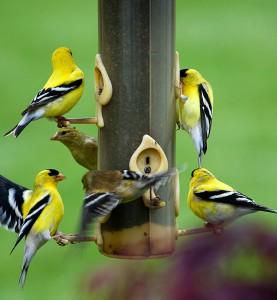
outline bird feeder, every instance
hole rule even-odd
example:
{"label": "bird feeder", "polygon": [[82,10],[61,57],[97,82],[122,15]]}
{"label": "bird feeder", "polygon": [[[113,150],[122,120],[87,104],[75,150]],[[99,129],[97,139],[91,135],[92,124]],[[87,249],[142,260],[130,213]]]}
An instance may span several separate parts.
{"label": "bird feeder", "polygon": [[[138,154],[132,165],[134,169],[138,168],[142,173],[155,172],[159,158],[158,167],[171,168],[175,166],[175,125],[176,121],[175,86],[175,1],[167,0],[151,0],[131,1],[117,0],[113,1],[99,0],[99,54],[112,85],[112,96],[109,103],[101,108],[104,126],[99,129],[99,170],[129,169],[129,163],[132,156]],[[175,193],[174,186],[170,183],[159,189],[160,204],[164,202],[164,206],[151,207],[147,206],[142,198],[118,206],[112,213],[108,221],[101,225],[102,242],[100,250],[104,255],[121,258],[144,258],[161,257],[169,255],[174,251],[176,238],[175,203]],[[146,134],[151,138],[153,145],[144,145],[140,153],[136,153]],[[141,170],[138,165],[146,165]]]}
{"label": "bird feeder", "polygon": [[[92,118],[70,119],[65,120],[73,124],[97,124],[99,131],[98,170],[118,170],[129,169],[147,175],[175,169],[175,129],[178,116],[176,105],[176,100],[181,96],[181,90],[179,74],[179,54],[175,50],[175,0],[142,0],[138,1],[118,0],[99,0],[99,52],[95,57],[94,79],[95,97],[97,102],[96,117]],[[96,242],[101,253],[110,257],[136,259],[156,258],[170,255],[175,249],[175,242],[178,236],[183,236],[213,231],[208,227],[184,230],[177,230],[176,218],[179,214],[179,175],[176,169],[176,174],[168,184],[162,187],[157,191],[150,190],[140,198],[120,205],[114,209],[109,217],[104,223],[97,223],[94,236],[81,236],[74,234],[65,235],[61,234],[52,237],[61,245],[79,242]]]}

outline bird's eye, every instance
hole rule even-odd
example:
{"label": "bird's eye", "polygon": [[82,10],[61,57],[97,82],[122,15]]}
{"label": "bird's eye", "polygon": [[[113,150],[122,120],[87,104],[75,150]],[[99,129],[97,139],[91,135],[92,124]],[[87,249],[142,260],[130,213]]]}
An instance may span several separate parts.
{"label": "bird's eye", "polygon": [[61,135],[65,135],[67,132],[66,131],[62,131],[61,134]]}

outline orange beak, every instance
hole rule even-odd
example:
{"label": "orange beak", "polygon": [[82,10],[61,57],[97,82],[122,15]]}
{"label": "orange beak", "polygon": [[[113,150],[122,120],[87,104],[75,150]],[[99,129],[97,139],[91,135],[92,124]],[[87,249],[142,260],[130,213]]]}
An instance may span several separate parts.
{"label": "orange beak", "polygon": [[51,137],[50,140],[59,140],[58,135],[57,133]]}
{"label": "orange beak", "polygon": [[57,181],[61,181],[67,178],[65,177],[67,176],[62,175],[64,174],[59,173],[59,174],[55,176],[55,177]]}

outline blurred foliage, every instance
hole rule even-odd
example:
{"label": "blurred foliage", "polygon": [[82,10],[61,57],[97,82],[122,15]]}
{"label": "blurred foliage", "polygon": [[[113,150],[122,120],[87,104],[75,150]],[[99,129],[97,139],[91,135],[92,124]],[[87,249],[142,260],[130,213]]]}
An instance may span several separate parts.
{"label": "blurred foliage", "polygon": [[81,298],[88,299],[92,295],[101,299],[127,300],[152,299],[166,300],[170,299],[174,300],[185,299],[206,300],[215,299],[239,300],[237,299],[273,300],[277,298],[276,278],[277,274],[277,239],[276,234],[258,226],[238,228],[220,235],[207,234],[187,239],[191,242],[186,243],[182,240],[176,252],[167,263],[163,262],[163,267],[152,265],[150,269],[145,263],[141,266],[124,263],[117,266],[103,266],[84,278],[80,284]]}
{"label": "blurred foliage", "polygon": [[[275,157],[277,149],[275,113],[277,108],[277,95],[275,73],[277,66],[276,54],[277,44],[277,4],[275,0],[191,1],[176,0],[176,48],[180,53],[181,68],[192,67],[199,70],[212,85],[214,89],[215,103],[213,126],[208,145],[208,151],[202,164],[212,171],[220,179],[266,206],[277,208],[274,188],[276,184]],[[1,117],[0,126],[2,135],[19,121],[21,111],[25,109],[35,95],[43,85],[51,73],[51,54],[57,47],[64,46],[70,47],[76,62],[86,75],[85,93],[78,105],[66,116],[71,117],[94,116],[95,106],[93,87],[94,56],[98,51],[98,34],[97,1],[43,0],[37,2],[28,0],[24,1],[0,1],[1,39],[0,51],[1,77]],[[103,262],[116,265],[117,261],[99,255],[96,245],[88,245],[81,249],[78,245],[61,248],[51,241],[39,251],[31,265],[23,292],[17,286],[22,260],[23,242],[10,257],[9,253],[15,241],[16,236],[2,229],[0,233],[1,247],[1,258],[0,287],[2,299],[75,299],[75,291],[78,287],[80,275],[101,266]],[[80,208],[84,194],[82,190],[81,179],[86,170],[73,161],[69,152],[62,144],[48,141],[56,130],[56,124],[45,119],[31,123],[16,141],[11,137],[1,139],[0,156],[1,174],[14,181],[27,187],[32,188],[35,175],[44,168],[56,168],[69,178],[58,186],[65,205],[65,216],[59,230],[70,234],[76,231]],[[177,165],[189,162],[189,169],[195,169],[197,162],[197,157],[192,141],[186,133],[177,131],[176,159]],[[178,222],[180,228],[202,226],[202,222],[193,215],[187,207],[186,202],[190,172],[184,172],[181,176],[181,211]],[[242,218],[237,224],[243,226],[249,221],[259,220],[265,224],[275,226],[276,215],[258,213]],[[97,136],[96,126],[79,125],[77,128],[93,136]],[[162,268],[164,260],[143,262],[146,267],[156,265]],[[245,268],[244,260],[238,259],[238,269]],[[256,262],[260,259],[254,256],[253,261]],[[236,273],[237,268],[232,268],[232,273]],[[251,272],[250,276],[255,276],[256,271]]]}

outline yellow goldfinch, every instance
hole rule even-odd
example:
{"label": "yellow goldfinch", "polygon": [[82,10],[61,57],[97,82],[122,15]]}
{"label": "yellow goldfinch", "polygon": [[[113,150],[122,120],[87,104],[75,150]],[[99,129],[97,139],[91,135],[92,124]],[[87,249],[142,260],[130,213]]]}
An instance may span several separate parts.
{"label": "yellow goldfinch", "polygon": [[275,213],[277,213],[277,211],[268,208],[258,204],[248,197],[224,183],[217,180],[213,174],[206,169],[202,168],[196,169],[192,172],[188,196],[188,204],[192,211],[200,218],[207,222],[209,226],[213,226],[216,231],[225,225],[244,215],[260,211]]}
{"label": "yellow goldfinch", "polygon": [[193,69],[184,69],[180,71],[180,79],[182,86],[182,93],[179,100],[179,106],[181,121],[177,123],[180,127],[188,132],[192,138],[198,153],[198,167],[201,167],[202,163],[202,156],[207,152],[207,140],[210,134],[212,122],[213,106],[213,93],[211,85],[205,80],[199,72]]}
{"label": "yellow goldfinch", "polygon": [[88,135],[73,128],[69,127],[65,127],[58,130],[55,135],[50,140],[58,141],[62,142],[70,151],[73,157],[77,163],[89,170],[97,169],[97,164],[98,146],[97,141],[95,138]]}
{"label": "yellow goldfinch", "polygon": [[[62,219],[64,214],[64,208],[62,200],[57,188],[57,183],[66,177],[53,169],[48,169],[40,172],[36,177],[33,192],[27,189],[5,179],[4,184],[5,188],[1,184],[1,208],[3,210],[1,217],[1,224],[2,224],[18,233],[18,237],[14,246],[11,252],[11,254],[22,238],[26,237],[24,253],[24,257],[21,274],[19,281],[23,288],[30,262],[39,248],[43,245],[57,232],[58,226]],[[6,213],[9,214],[9,220],[4,217]]]}
{"label": "yellow goldfinch", "polygon": [[78,68],[73,59],[72,54],[69,48],[58,48],[53,53],[52,58],[53,72],[49,79],[44,86],[35,97],[27,108],[22,113],[23,118],[21,120],[16,126],[5,134],[5,136],[12,134],[17,137],[30,122],[44,117],[50,119],[62,119],[62,116],[72,109],[79,100],[83,92],[84,84],[84,73]]}
{"label": "yellow goldfinch", "polygon": [[93,170],[88,172],[84,175],[82,180],[86,195],[84,199],[82,217],[82,232],[86,231],[90,224],[95,221],[100,219],[103,220],[115,208],[121,203],[125,203],[136,199],[142,196],[150,187],[154,187],[154,189],[158,189],[162,185],[166,183],[173,172],[162,173],[145,176],[132,171],[126,170],[120,171],[118,170],[102,171]]}

